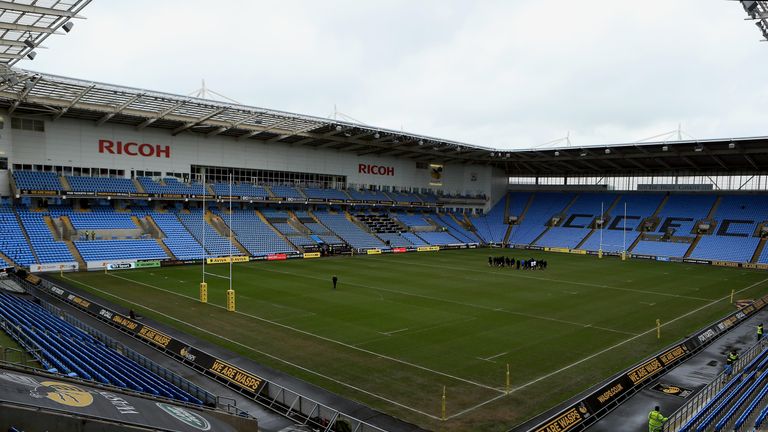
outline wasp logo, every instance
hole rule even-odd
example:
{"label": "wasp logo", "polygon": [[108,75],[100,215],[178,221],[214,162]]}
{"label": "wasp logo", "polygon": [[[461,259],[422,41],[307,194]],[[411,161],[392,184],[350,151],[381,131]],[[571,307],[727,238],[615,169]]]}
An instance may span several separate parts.
{"label": "wasp logo", "polygon": [[190,361],[195,361],[196,357],[195,355],[191,353],[191,347],[185,347],[180,350],[180,354],[186,359]]}
{"label": "wasp logo", "polygon": [[85,407],[90,406],[93,402],[93,396],[88,392],[72,384],[53,381],[43,381],[36,387],[30,391],[30,396],[34,398],[46,398],[61,404],[72,407]]}

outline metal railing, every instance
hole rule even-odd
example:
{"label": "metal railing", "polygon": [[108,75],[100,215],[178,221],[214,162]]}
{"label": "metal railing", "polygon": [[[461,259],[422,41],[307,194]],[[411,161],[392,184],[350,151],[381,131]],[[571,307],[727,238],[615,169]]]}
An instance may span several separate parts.
{"label": "metal railing", "polygon": [[697,413],[721,390],[733,379],[741,379],[743,370],[753,359],[763,352],[768,345],[768,341],[764,340],[759,343],[757,343],[741,354],[739,360],[733,364],[733,370],[730,375],[724,370],[715,377],[712,382],[696,393],[686,404],[682,406],[670,416],[663,429],[666,432],[678,431],[683,426]]}

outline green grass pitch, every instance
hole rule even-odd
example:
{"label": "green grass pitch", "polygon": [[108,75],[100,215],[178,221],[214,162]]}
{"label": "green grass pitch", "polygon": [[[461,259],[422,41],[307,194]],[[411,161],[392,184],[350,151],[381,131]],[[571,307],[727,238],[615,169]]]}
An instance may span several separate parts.
{"label": "green grass pitch", "polygon": [[[729,300],[732,289],[736,299],[755,298],[768,292],[768,272],[646,261],[513,250],[481,249],[386,255],[234,264],[234,285],[237,295],[237,313],[224,310],[227,279],[209,276],[209,304],[198,303],[200,265],[102,273],[98,272],[63,275],[67,283],[261,362],[431,430],[452,431],[502,431],[554,405],[733,310]],[[542,258],[550,263],[545,271],[521,271],[487,267],[489,254]],[[205,270],[226,276],[228,265],[209,265]],[[446,390],[446,419],[442,421],[441,402],[443,386]],[[656,318],[663,323],[660,341],[656,336]],[[339,289],[332,290],[331,275],[339,276]],[[511,372],[509,393],[506,387],[507,364]]]}

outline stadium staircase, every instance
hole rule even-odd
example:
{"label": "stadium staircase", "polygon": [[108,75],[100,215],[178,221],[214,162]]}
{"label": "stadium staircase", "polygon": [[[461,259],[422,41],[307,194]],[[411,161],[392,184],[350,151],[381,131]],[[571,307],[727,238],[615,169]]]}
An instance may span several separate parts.
{"label": "stadium staircase", "polygon": [[750,263],[757,263],[765,247],[766,242],[768,239],[766,238],[761,238],[761,239],[750,261]]}
{"label": "stadium staircase", "polygon": [[87,266],[79,251],[74,244],[73,240],[65,240],[64,242],[75,260],[79,263],[80,269],[86,269]]}
{"label": "stadium staircase", "polygon": [[72,190],[71,186],[69,182],[66,178],[65,176],[60,176],[58,177],[62,187],[63,192],[64,191],[70,191]]}
{"label": "stadium staircase", "polygon": [[63,237],[61,232],[56,227],[51,216],[47,215],[42,218],[49,229],[52,235],[54,240],[59,241],[63,240]]}
{"label": "stadium staircase", "polygon": [[134,186],[139,193],[146,193],[146,192],[140,182],[135,178],[133,178],[132,181],[134,185]]}
{"label": "stadium staircase", "polygon": [[656,218],[663,209],[669,200],[670,198],[670,194],[671,193],[667,192],[655,211],[651,216],[651,217]]}
{"label": "stadium staircase", "polygon": [[[210,210],[206,210],[206,214],[205,218],[206,222],[216,230],[222,237],[231,241],[234,246],[238,249],[241,254],[248,256],[250,253],[239,241],[236,236],[234,229],[232,229],[232,238],[230,239],[230,228],[224,219],[211,213]],[[228,215],[229,210],[226,210]]]}
{"label": "stadium staircase", "polygon": [[362,230],[372,236],[379,240],[380,240],[371,229],[368,225],[358,219],[353,215],[347,211],[342,211],[346,218],[348,220],[357,226]]}
{"label": "stadium staircase", "polygon": [[18,265],[6,255],[1,252],[0,253],[0,259],[10,266],[15,266]]}
{"label": "stadium staircase", "polygon": [[13,211],[14,214],[19,225],[21,233],[22,233],[31,252],[35,260],[35,262],[40,263],[39,257],[36,252],[32,246],[31,240],[17,211]]}
{"label": "stadium staircase", "polygon": [[702,234],[697,234],[693,241],[692,241],[690,246],[688,250],[686,252],[683,258],[687,258],[691,255],[702,238]]}

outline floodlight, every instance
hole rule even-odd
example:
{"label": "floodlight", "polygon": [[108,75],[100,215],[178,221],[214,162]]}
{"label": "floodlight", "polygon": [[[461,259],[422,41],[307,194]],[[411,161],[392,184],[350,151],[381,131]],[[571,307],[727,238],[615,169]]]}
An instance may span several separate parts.
{"label": "floodlight", "polygon": [[423,145],[424,144],[423,140],[419,140],[418,143],[419,145]]}
{"label": "floodlight", "polygon": [[377,132],[372,136],[376,139],[379,139],[380,138],[380,134]]}
{"label": "floodlight", "polygon": [[586,151],[582,151],[580,154],[581,157],[583,157],[587,156],[587,152]]}
{"label": "floodlight", "polygon": [[665,146],[662,146],[662,151],[666,152],[669,149],[667,145],[663,145]]}
{"label": "floodlight", "polygon": [[490,154],[490,157],[494,157],[495,155],[494,151],[493,153],[492,151]]}
{"label": "floodlight", "polygon": [[731,142],[728,144],[728,148],[730,149],[734,149],[736,147],[735,143]]}
{"label": "floodlight", "polygon": [[338,131],[341,131],[342,130],[342,126],[338,125],[334,128]]}
{"label": "floodlight", "polygon": [[559,151],[555,151],[554,154],[556,157],[560,155],[560,152]]}
{"label": "floodlight", "polygon": [[704,149],[705,148],[701,145],[697,145],[694,149],[695,152],[702,152]]}
{"label": "floodlight", "polygon": [[606,148],[604,152],[606,153],[604,154],[610,154],[611,152],[612,151],[608,148]]}
{"label": "floodlight", "polygon": [[26,57],[31,60],[34,60],[37,55],[38,54],[34,51],[29,51],[31,52],[27,53]]}
{"label": "floodlight", "polygon": [[24,43],[25,45],[30,48],[33,49],[35,48],[35,45],[32,39],[33,38],[29,38],[24,41]]}
{"label": "floodlight", "polygon": [[69,33],[72,29],[74,27],[74,23],[70,21],[68,21],[62,25],[62,29],[63,28],[65,32]]}

